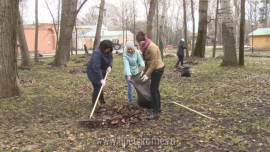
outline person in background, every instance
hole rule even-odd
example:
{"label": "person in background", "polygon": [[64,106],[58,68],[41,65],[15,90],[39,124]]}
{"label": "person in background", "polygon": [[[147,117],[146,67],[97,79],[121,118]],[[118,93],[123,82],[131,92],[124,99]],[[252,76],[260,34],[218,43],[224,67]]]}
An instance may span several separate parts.
{"label": "person in background", "polygon": [[150,91],[153,102],[153,111],[150,116],[147,117],[147,119],[152,119],[157,118],[159,117],[159,113],[161,110],[161,99],[159,90],[159,86],[164,70],[165,66],[162,60],[161,56],[161,52],[158,46],[154,43],[141,31],[139,31],[136,37],[136,40],[143,55],[143,58],[145,62],[145,67],[143,71],[141,73],[142,78],[142,82],[148,80],[150,76],[151,78]]}
{"label": "person in background", "polygon": [[86,54],[88,54],[88,50],[86,44],[84,44],[85,55]]}
{"label": "person in background", "polygon": [[186,47],[183,39],[182,38],[179,42],[178,48],[177,52],[178,60],[175,66],[176,67],[178,67],[179,63],[180,62],[181,62],[181,66],[185,63],[183,62],[184,60],[184,49],[187,49],[187,47]]}
{"label": "person in background", "polygon": [[127,84],[128,84],[128,99],[130,103],[134,103],[133,94],[132,95],[133,87],[130,81],[131,81],[131,76],[137,75],[139,73],[138,68],[138,64],[142,67],[146,66],[145,65],[143,60],[139,52],[135,47],[133,41],[127,41],[126,44],[126,48],[124,49],[123,56],[124,68],[124,72]]}
{"label": "person in background", "polygon": [[[113,55],[112,57],[113,46],[112,42],[108,40],[103,40],[98,47],[94,49],[92,56],[90,58],[87,63],[87,72],[88,78],[91,82],[93,86],[92,100],[92,104],[95,104],[98,94],[100,90],[101,86],[106,84],[106,81],[104,80],[105,74],[110,72],[113,64]],[[105,104],[104,96],[102,91],[100,95],[99,100],[101,104]]]}

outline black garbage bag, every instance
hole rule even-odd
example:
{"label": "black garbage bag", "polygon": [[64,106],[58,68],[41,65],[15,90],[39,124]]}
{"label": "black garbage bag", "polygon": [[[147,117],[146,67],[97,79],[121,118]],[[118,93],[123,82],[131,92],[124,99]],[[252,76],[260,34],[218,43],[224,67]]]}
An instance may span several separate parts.
{"label": "black garbage bag", "polygon": [[131,82],[137,93],[137,102],[139,106],[150,109],[151,107],[152,109],[152,101],[153,103],[152,98],[150,92],[150,85],[151,81],[150,79],[146,80],[148,81],[142,82],[140,75],[141,74],[137,74],[137,75],[131,77]]}
{"label": "black garbage bag", "polygon": [[190,67],[188,65],[184,64],[181,68],[181,76],[184,77],[191,77]]}

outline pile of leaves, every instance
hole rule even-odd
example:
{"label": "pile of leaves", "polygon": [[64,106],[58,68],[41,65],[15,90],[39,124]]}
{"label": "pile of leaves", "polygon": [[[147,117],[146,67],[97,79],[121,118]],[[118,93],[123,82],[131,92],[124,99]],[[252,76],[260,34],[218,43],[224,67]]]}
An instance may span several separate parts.
{"label": "pile of leaves", "polygon": [[86,68],[84,67],[80,68],[74,68],[69,71],[70,74],[75,74],[82,73],[86,73]]}
{"label": "pile of leaves", "polygon": [[26,85],[29,84],[35,84],[36,82],[37,81],[29,78],[24,77],[20,77],[20,84]]}
{"label": "pile of leaves", "polygon": [[97,108],[95,112],[96,119],[100,120],[102,121],[101,125],[104,127],[117,127],[135,124],[140,123],[142,123],[146,118],[149,113],[149,110],[146,109],[134,104],[132,104],[125,102],[113,102],[115,103],[102,105],[98,107]]}
{"label": "pile of leaves", "polygon": [[185,64],[192,65],[196,65],[200,62],[196,61],[194,61],[196,60],[192,58],[188,59],[185,61]]}

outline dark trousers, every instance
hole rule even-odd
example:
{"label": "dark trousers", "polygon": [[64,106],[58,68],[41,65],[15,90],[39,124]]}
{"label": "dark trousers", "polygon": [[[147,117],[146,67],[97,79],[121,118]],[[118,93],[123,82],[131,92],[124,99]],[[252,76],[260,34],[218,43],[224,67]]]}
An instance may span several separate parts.
{"label": "dark trousers", "polygon": [[154,71],[151,76],[151,78],[150,91],[153,102],[153,111],[154,113],[158,113],[159,109],[161,109],[161,99],[159,90],[159,86],[161,79],[164,70],[160,70],[162,71],[158,71],[156,72]]}
{"label": "dark trousers", "polygon": [[[97,98],[97,97],[102,85],[100,84],[96,84],[92,83],[93,87],[92,99],[92,103],[95,104],[95,102]],[[103,90],[100,95],[99,100],[102,104],[103,103],[105,102],[103,92]]]}
{"label": "dark trousers", "polygon": [[178,60],[176,64],[176,66],[178,66],[180,61],[181,63],[181,67],[183,65],[184,57],[184,55],[176,55],[178,56]]}

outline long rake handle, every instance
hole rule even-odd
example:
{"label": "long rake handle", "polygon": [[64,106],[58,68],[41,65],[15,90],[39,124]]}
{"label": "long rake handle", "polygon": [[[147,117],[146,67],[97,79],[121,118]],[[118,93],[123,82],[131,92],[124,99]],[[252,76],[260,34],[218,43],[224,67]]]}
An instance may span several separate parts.
{"label": "long rake handle", "polygon": [[194,110],[183,105],[176,102],[171,102],[173,103],[187,109],[200,115],[211,120],[216,120],[214,118],[207,116],[201,113]]}
{"label": "long rake handle", "polygon": [[[103,89],[104,85],[102,85],[100,89],[99,93],[97,97],[93,108],[89,117],[89,119],[91,119],[95,110],[97,104],[101,93]],[[104,79],[105,80],[106,80],[108,73],[107,71]]]}

